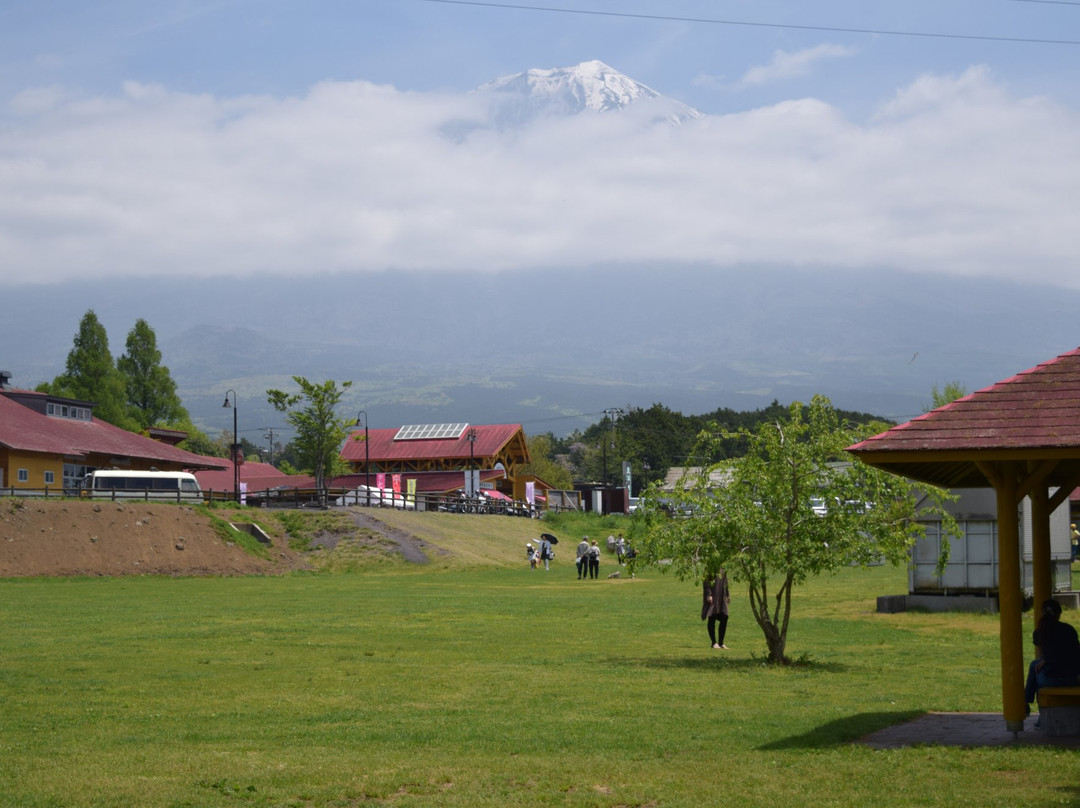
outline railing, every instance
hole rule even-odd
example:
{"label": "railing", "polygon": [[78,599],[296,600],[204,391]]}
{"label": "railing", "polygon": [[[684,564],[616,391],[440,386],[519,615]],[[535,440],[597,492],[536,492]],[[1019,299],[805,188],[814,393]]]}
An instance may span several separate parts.
{"label": "railing", "polygon": [[202,494],[197,492],[174,490],[134,489],[96,489],[92,490],[79,488],[50,487],[38,488],[7,487],[0,489],[0,497],[75,499],[82,499],[99,501],[185,503],[190,504],[204,501]]}
{"label": "railing", "polygon": [[[412,496],[342,488],[284,488],[242,492],[241,503],[255,507],[296,508],[364,507],[470,514],[484,514],[539,518],[544,510],[527,502],[478,497],[452,496],[433,494],[419,494]],[[226,504],[236,501],[232,490],[204,490],[197,496],[193,492],[138,489],[111,489],[93,490],[56,487],[34,488],[9,487],[0,489],[0,497],[75,499],[120,502],[142,502],[192,504],[198,502]],[[552,510],[563,510],[557,504]]]}

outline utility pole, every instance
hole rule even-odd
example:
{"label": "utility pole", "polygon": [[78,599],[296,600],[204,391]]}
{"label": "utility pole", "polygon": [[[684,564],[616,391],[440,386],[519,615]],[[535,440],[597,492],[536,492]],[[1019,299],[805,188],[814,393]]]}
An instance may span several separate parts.
{"label": "utility pole", "polygon": [[274,444],[274,427],[265,427],[263,436],[269,440],[269,464],[273,466]]}
{"label": "utility pole", "polygon": [[[620,408],[608,408],[603,411],[606,416],[611,420],[611,448],[614,449],[615,445],[614,439],[616,418],[624,414],[624,411]],[[607,445],[608,441],[604,438],[603,446],[604,450],[603,457],[603,463],[604,467],[603,476],[603,484],[606,489],[608,484],[607,463]]]}

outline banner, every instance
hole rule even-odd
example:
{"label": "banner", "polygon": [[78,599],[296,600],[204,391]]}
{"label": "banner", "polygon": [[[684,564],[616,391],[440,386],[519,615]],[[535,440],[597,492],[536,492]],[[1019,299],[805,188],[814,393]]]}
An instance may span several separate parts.
{"label": "banner", "polygon": [[386,474],[381,472],[376,474],[376,484],[377,488],[382,489],[386,488]]}
{"label": "banner", "polygon": [[525,487],[525,497],[527,502],[531,505],[533,505],[535,501],[535,481],[527,481]]}
{"label": "banner", "polygon": [[392,480],[392,490],[396,495],[401,493],[401,480],[402,482],[401,474],[393,474],[391,478]]}
{"label": "banner", "polygon": [[416,487],[417,482],[416,478],[411,478],[407,480],[407,501],[415,504],[416,496]]}

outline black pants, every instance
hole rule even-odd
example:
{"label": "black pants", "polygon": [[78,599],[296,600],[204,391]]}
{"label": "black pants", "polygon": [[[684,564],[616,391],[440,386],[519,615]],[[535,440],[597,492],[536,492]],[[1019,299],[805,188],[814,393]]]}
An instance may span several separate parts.
{"label": "black pants", "polygon": [[707,630],[712,644],[724,645],[724,641],[728,619],[728,615],[723,614],[707,617]]}
{"label": "black pants", "polygon": [[590,556],[588,562],[588,570],[590,578],[598,578],[599,572],[599,559],[594,556]]}

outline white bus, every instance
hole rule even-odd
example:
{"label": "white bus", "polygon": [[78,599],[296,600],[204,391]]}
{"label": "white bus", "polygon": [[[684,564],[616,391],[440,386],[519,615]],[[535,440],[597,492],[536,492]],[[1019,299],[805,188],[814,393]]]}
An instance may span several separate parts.
{"label": "white bus", "polygon": [[85,476],[83,483],[86,495],[95,498],[121,499],[129,498],[183,502],[203,502],[203,495],[197,479],[192,473],[182,472],[128,470],[96,470]]}

